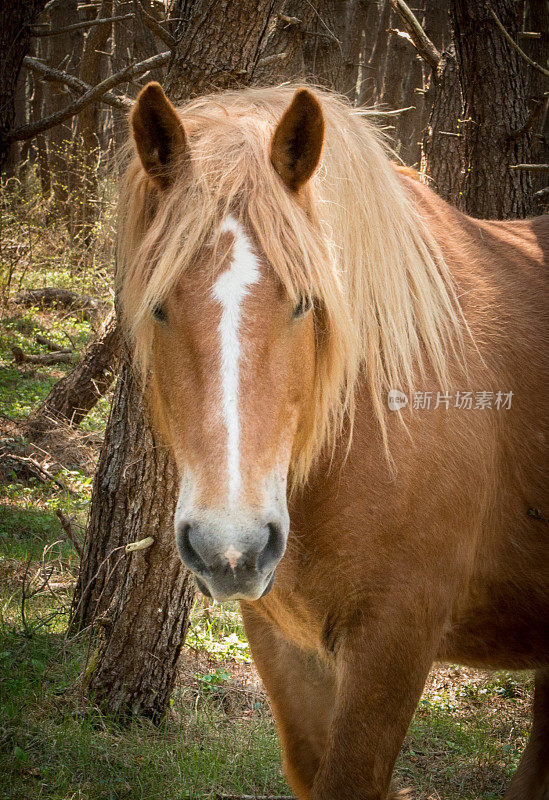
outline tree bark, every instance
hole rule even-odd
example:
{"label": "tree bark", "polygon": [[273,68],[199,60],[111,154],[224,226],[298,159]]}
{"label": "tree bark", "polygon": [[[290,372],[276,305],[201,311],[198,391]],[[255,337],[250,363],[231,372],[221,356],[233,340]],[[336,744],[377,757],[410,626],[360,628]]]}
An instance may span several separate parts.
{"label": "tree bark", "polygon": [[339,91],[343,89],[343,51],[347,13],[348,0],[320,0],[312,25],[305,40],[304,57],[307,77],[319,85]]}
{"label": "tree bark", "polygon": [[303,50],[307,31],[313,23],[316,12],[317,0],[313,0],[305,4],[300,0],[287,0],[278,15],[274,26],[261,53],[261,57],[254,71],[254,83],[261,84],[268,84],[276,70],[278,81],[304,80],[306,72]]}
{"label": "tree bark", "polygon": [[[187,630],[195,583],[177,555],[173,531],[173,516],[177,492],[177,475],[171,454],[163,448],[150,427],[140,390],[126,359],[117,384],[95,480],[85,550],[74,601],[74,628],[80,629],[99,617],[105,622],[88,685],[111,709],[124,709],[158,719],[166,706],[175,677],[177,660]],[[179,101],[207,88],[239,85],[251,81],[273,13],[273,3],[188,2],[180,0],[173,10],[174,15],[187,21],[181,26],[167,82],[173,99]],[[125,556],[123,548],[127,543],[151,536],[155,543],[148,549]]]}
{"label": "tree bark", "polygon": [[[67,168],[73,154],[71,153],[73,137],[71,119],[51,129],[47,134],[49,163],[53,190],[56,203],[64,212],[68,194],[68,179]],[[81,59],[84,39],[82,29],[67,31],[49,38],[47,63],[53,68],[62,69],[70,74],[75,74]],[[58,29],[79,21],[77,0],[57,0],[50,10],[50,25],[52,29]],[[66,87],[50,81],[45,84],[45,107],[48,114],[58,111],[69,103],[70,94]]]}
{"label": "tree bark", "polygon": [[423,140],[421,172],[431,182],[434,189],[444,200],[461,207],[460,197],[465,169],[463,152],[461,142],[461,128],[460,121],[462,110],[462,99],[453,44],[443,53],[438,67],[432,78],[430,94],[431,110],[428,124]]}
{"label": "tree bark", "polygon": [[451,0],[450,5],[459,77],[463,98],[463,109],[461,119],[460,141],[465,167],[461,189],[457,201],[458,206],[473,216],[491,218],[526,217],[534,211],[534,203],[530,174],[526,171],[509,170],[511,164],[531,162],[531,132],[514,139],[513,134],[524,126],[529,114],[526,96],[525,63],[505,39],[491,15],[493,9],[509,34],[517,41],[520,21],[518,4],[512,0]]}
{"label": "tree bark", "polygon": [[29,27],[33,24],[45,5],[46,0],[19,0],[15,2],[3,2],[0,6],[0,168],[2,168],[9,151],[9,145],[4,140],[4,135],[14,126],[15,114],[15,100],[18,80],[24,57],[28,53],[30,45],[30,34]]}
{"label": "tree bark", "polygon": [[[130,63],[139,62],[161,52],[157,46],[152,32],[143,24],[139,0],[114,0],[114,16],[121,16],[130,13],[134,14],[134,19],[115,23],[113,30],[112,66],[113,72],[117,72]],[[118,152],[127,139],[127,111],[120,109],[113,109],[112,114],[114,144]],[[128,83],[119,85],[118,90],[127,96],[135,96],[137,88]],[[147,76],[147,80],[163,81],[164,68],[160,67],[154,70]],[[166,46],[162,43],[162,51],[166,50]],[[149,7],[149,13],[153,13],[153,8]]]}
{"label": "tree bark", "polygon": [[113,310],[105,320],[97,336],[87,347],[77,365],[64,377],[55,383],[47,397],[37,411],[32,414],[27,423],[27,432],[32,439],[51,431],[59,422],[77,426],[106,392],[112,383],[119,363],[121,346],[119,329],[115,313]]}
{"label": "tree bark", "polygon": [[[542,163],[547,160],[547,155],[549,148],[549,96],[544,96],[548,89],[548,79],[535,69],[527,69],[526,77],[527,81],[527,96],[530,113],[538,114],[532,129],[533,138],[532,145],[532,163]],[[545,0],[526,0],[524,30],[540,34],[539,38],[521,38],[519,43],[523,50],[537,63],[546,68],[549,68],[549,2]],[[534,193],[547,186],[548,182],[547,176],[542,174],[532,174],[532,185]]]}
{"label": "tree bark", "polygon": [[[78,155],[75,166],[75,173],[72,177],[73,181],[71,203],[73,207],[74,218],[71,222],[71,232],[87,236],[92,226],[98,210],[97,195],[97,168],[100,151],[100,122],[103,111],[95,102],[83,107],[78,117],[77,130],[79,139],[76,144],[76,151]],[[92,87],[100,83],[102,71],[105,58],[104,52],[112,30],[112,23],[92,26],[85,39],[79,73],[80,79]],[[97,18],[109,18],[113,16],[113,0],[102,0]]]}
{"label": "tree bark", "polygon": [[254,78],[254,73],[260,59],[262,49],[266,42],[269,24],[282,6],[281,0],[243,0],[237,3],[230,0],[180,0],[175,4],[180,18],[175,49],[166,82],[166,89],[171,98],[178,101],[200,94],[221,89],[248,85]]}
{"label": "tree bark", "polygon": [[[81,627],[99,618],[102,631],[97,667],[91,675],[90,688],[113,710],[142,714],[155,720],[160,718],[168,701],[175,677],[177,661],[186,635],[194,593],[194,580],[176,555],[173,531],[173,517],[177,492],[177,477],[172,458],[155,437],[149,426],[139,387],[128,364],[124,364],[119,377],[95,482],[85,549],[74,605],[76,626]],[[151,536],[155,543],[146,550],[125,554],[124,545]]]}

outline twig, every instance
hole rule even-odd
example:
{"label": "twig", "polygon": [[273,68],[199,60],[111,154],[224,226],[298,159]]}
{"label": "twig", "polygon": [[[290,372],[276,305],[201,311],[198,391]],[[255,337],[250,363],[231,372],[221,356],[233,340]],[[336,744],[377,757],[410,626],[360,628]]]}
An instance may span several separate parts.
{"label": "twig", "polygon": [[[23,63],[24,66],[41,75],[48,80],[57,83],[61,83],[78,92],[83,94],[91,90],[91,86],[78,78],[60,70],[50,67],[37,59],[30,56],[25,56]],[[101,102],[116,108],[124,110],[129,108],[133,105],[133,101],[128,97],[124,95],[115,95],[110,92],[106,92],[100,99]]]}
{"label": "twig", "polygon": [[115,22],[134,18],[134,14],[127,14],[108,18],[103,18],[80,22],[61,27],[56,29],[42,28],[39,26],[30,26],[30,32],[31,36],[36,37],[43,37],[52,36],[93,26]]}
{"label": "twig", "polygon": [[176,42],[175,38],[161,25],[151,12],[150,5],[144,0],[138,0],[139,6],[139,11],[144,25],[172,50],[175,48]]}
{"label": "twig", "polygon": [[34,137],[74,116],[92,102],[96,101],[112,88],[150,70],[166,64],[171,59],[171,52],[167,51],[156,55],[136,64],[130,65],[121,70],[102,81],[68,106],[38,121],[8,131],[3,137],[5,142],[26,140]]}
{"label": "twig", "polygon": [[22,583],[21,606],[21,617],[24,630],[26,636],[30,635],[28,625],[26,620],[25,607],[25,602],[27,598],[26,589],[26,583],[31,563],[31,557],[33,556],[29,555],[26,565],[25,571],[23,577]]}
{"label": "twig", "polygon": [[74,532],[72,527],[71,520],[63,514],[63,513],[60,509],[56,509],[55,513],[59,520],[63,530],[75,548],[81,560],[83,557],[83,549]]}
{"label": "twig", "polygon": [[297,17],[289,16],[282,13],[278,13],[277,18],[288,25],[302,25],[302,20]]}
{"label": "twig", "polygon": [[441,54],[427,35],[419,22],[407,4],[402,0],[390,0],[392,8],[399,17],[410,35],[412,42],[419,54],[424,59],[435,72],[440,62]]}
{"label": "twig", "polygon": [[67,351],[63,352],[55,352],[44,354],[27,354],[19,346],[12,346],[12,351],[16,364],[27,363],[46,365],[51,365],[59,363],[71,363],[73,359],[72,353]]}
{"label": "twig", "polygon": [[549,71],[534,61],[524,52],[507,31],[492,8],[490,10],[491,16],[492,16],[498,27],[508,42],[516,51],[529,65],[543,74],[549,77]]}
{"label": "twig", "polygon": [[268,56],[264,57],[257,62],[257,67],[263,67],[276,63],[283,61],[287,58],[287,52],[280,52],[282,53],[275,54]]}
{"label": "twig", "polygon": [[388,117],[395,116],[407,111],[415,110],[416,106],[409,106],[404,108],[389,110],[368,109],[368,116],[375,116]]}
{"label": "twig", "polygon": [[549,172],[549,164],[518,164],[516,165],[510,165],[510,170],[527,170],[533,172]]}
{"label": "twig", "polygon": [[508,138],[510,142],[518,140],[528,132],[532,128],[539,116],[546,101],[542,98],[536,102],[532,111],[525,123],[521,127],[521,128],[511,134]]}

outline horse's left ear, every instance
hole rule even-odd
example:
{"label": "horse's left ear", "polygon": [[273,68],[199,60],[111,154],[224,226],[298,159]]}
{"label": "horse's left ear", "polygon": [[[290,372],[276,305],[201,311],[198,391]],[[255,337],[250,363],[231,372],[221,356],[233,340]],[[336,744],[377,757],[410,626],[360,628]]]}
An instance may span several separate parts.
{"label": "horse's left ear", "polygon": [[130,117],[132,131],[136,149],[144,169],[161,189],[167,189],[171,184],[183,165],[187,149],[186,137],[183,125],[175,109],[164,93],[159,83],[151,81],[140,91]]}
{"label": "horse's left ear", "polygon": [[317,167],[320,159],[324,137],[324,119],[320,103],[310,91],[303,89],[297,91],[290,105],[284,113],[276,129],[272,139],[270,156],[273,166],[290,190],[296,191],[308,181]]}

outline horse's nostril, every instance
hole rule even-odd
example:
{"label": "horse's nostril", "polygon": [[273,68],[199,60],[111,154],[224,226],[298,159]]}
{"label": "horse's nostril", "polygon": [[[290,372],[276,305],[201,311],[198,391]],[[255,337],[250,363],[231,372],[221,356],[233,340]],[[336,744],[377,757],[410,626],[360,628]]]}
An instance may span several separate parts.
{"label": "horse's nostril", "polygon": [[276,565],[284,553],[285,545],[284,537],[281,526],[275,522],[267,523],[268,535],[267,543],[259,555],[258,560],[258,568],[262,571],[272,566]]}
{"label": "horse's nostril", "polygon": [[207,572],[208,568],[204,560],[193,546],[191,542],[192,525],[188,523],[182,523],[178,526],[177,543],[181,558],[186,565],[194,572],[200,574]]}

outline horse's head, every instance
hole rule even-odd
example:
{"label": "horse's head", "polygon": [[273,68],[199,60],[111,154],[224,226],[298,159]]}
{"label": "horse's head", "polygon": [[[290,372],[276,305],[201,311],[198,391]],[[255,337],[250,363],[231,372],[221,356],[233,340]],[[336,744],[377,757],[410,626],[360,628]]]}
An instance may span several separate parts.
{"label": "horse's head", "polygon": [[[258,599],[271,588],[277,565],[285,550],[290,525],[286,501],[288,470],[313,401],[316,361],[312,299],[305,293],[290,293],[271,266],[253,231],[245,205],[236,197],[208,240],[200,245],[192,262],[186,265],[164,298],[150,311],[153,321],[150,375],[157,411],[176,459],[181,480],[175,520],[176,541],[183,562],[195,573],[200,589],[220,600],[232,598]],[[193,182],[192,149],[182,121],[156,83],[142,90],[132,114],[132,130],[142,167],[155,184],[159,205],[171,188],[172,176],[188,173],[188,182]],[[324,127],[321,107],[311,92],[299,91],[275,128],[270,144],[270,165],[293,203],[300,205],[307,217],[307,183],[319,163]]]}

